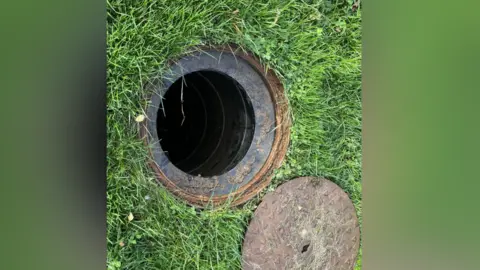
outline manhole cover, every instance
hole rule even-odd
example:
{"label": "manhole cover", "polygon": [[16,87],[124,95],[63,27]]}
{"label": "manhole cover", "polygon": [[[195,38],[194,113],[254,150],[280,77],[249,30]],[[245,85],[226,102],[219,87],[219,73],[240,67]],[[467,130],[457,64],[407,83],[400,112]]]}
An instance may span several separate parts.
{"label": "manhole cover", "polygon": [[354,206],[346,193],[339,187],[329,180],[310,177],[302,177],[287,182],[279,187],[273,192],[266,195],[258,207],[247,231],[243,246],[243,270],[258,269],[266,270],[291,269],[321,269],[350,270],[354,267],[359,247],[359,226]]}
{"label": "manhole cover", "polygon": [[231,196],[233,205],[242,203],[251,198],[269,183],[272,170],[280,165],[288,146],[290,121],[288,115],[288,108],[282,85],[273,72],[264,68],[254,56],[230,47],[204,48],[181,58],[172,63],[164,78],[151,84],[149,90],[152,94],[147,112],[147,120],[142,123],[141,136],[149,146],[152,159],[151,166],[155,171],[158,180],[173,193],[191,204],[204,206],[209,200],[216,204],[226,201]]}

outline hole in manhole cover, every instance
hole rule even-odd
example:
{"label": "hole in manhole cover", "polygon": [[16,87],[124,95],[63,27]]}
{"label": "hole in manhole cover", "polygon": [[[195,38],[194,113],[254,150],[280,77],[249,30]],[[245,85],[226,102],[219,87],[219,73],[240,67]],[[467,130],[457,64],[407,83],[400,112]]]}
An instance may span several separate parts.
{"label": "hole in manhole cover", "polygon": [[172,61],[162,80],[157,80],[149,84],[150,102],[147,108],[147,120],[141,124],[141,135],[149,147],[152,158],[150,165],[155,170],[158,181],[173,193],[193,205],[204,206],[210,199],[215,205],[224,202],[232,195],[233,205],[242,203],[254,196],[269,183],[272,171],[280,165],[288,147],[290,121],[287,102],[282,85],[273,72],[265,69],[254,55],[230,47],[201,48],[193,53]]}

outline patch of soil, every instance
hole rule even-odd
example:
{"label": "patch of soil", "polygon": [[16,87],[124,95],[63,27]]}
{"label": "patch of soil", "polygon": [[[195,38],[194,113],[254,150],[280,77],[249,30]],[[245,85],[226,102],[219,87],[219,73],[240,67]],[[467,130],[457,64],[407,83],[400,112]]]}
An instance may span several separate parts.
{"label": "patch of soil", "polygon": [[265,270],[276,269],[327,269],[334,270],[353,269],[359,248],[360,234],[358,221],[355,209],[347,194],[338,186],[329,180],[311,177],[302,177],[290,181],[280,186],[273,192],[266,195],[258,207],[247,231],[243,245],[243,270],[261,269]]}

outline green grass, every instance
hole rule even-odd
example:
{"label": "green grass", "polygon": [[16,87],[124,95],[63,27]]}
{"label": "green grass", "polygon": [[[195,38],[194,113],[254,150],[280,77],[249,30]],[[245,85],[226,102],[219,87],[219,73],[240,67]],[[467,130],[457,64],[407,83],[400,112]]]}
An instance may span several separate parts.
{"label": "green grass", "polygon": [[[352,11],[353,1],[249,0],[108,0],[107,35],[108,78],[107,111],[108,152],[107,183],[107,221],[108,269],[240,269],[242,238],[257,199],[240,209],[225,208],[200,212],[176,199],[155,183],[152,171],[144,164],[148,157],[145,147],[138,138],[138,126],[134,119],[146,105],[146,93],[142,90],[143,84],[155,77],[161,77],[167,60],[189,52],[196,45],[235,43],[259,55],[264,63],[275,70],[284,84],[290,103],[293,119],[291,142],[285,163],[277,172],[269,190],[294,177],[307,175],[324,176],[339,184],[351,197],[361,218],[361,11]],[[134,220],[128,221],[129,213],[133,214]]]}

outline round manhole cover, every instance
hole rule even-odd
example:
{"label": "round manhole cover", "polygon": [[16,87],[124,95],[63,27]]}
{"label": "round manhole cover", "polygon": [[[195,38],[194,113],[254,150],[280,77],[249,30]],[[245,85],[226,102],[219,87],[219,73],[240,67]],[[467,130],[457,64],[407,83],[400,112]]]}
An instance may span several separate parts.
{"label": "round manhole cover", "polygon": [[321,269],[350,270],[354,267],[359,247],[360,233],[355,209],[347,194],[339,187],[329,180],[311,177],[302,177],[287,182],[279,187],[273,192],[266,195],[258,207],[247,231],[243,245],[243,270],[258,269],[266,270],[291,269]]}
{"label": "round manhole cover", "polygon": [[230,47],[203,48],[172,62],[163,79],[153,82],[148,90],[152,93],[147,111],[147,120],[141,125],[141,135],[149,147],[152,160],[150,165],[155,171],[158,180],[172,192],[191,204],[203,206],[210,201],[217,205],[232,197],[233,205],[242,203],[251,198],[269,183],[272,170],[278,167],[282,161],[288,147],[290,122],[287,103],[281,83],[272,71],[266,70],[253,55]]}

